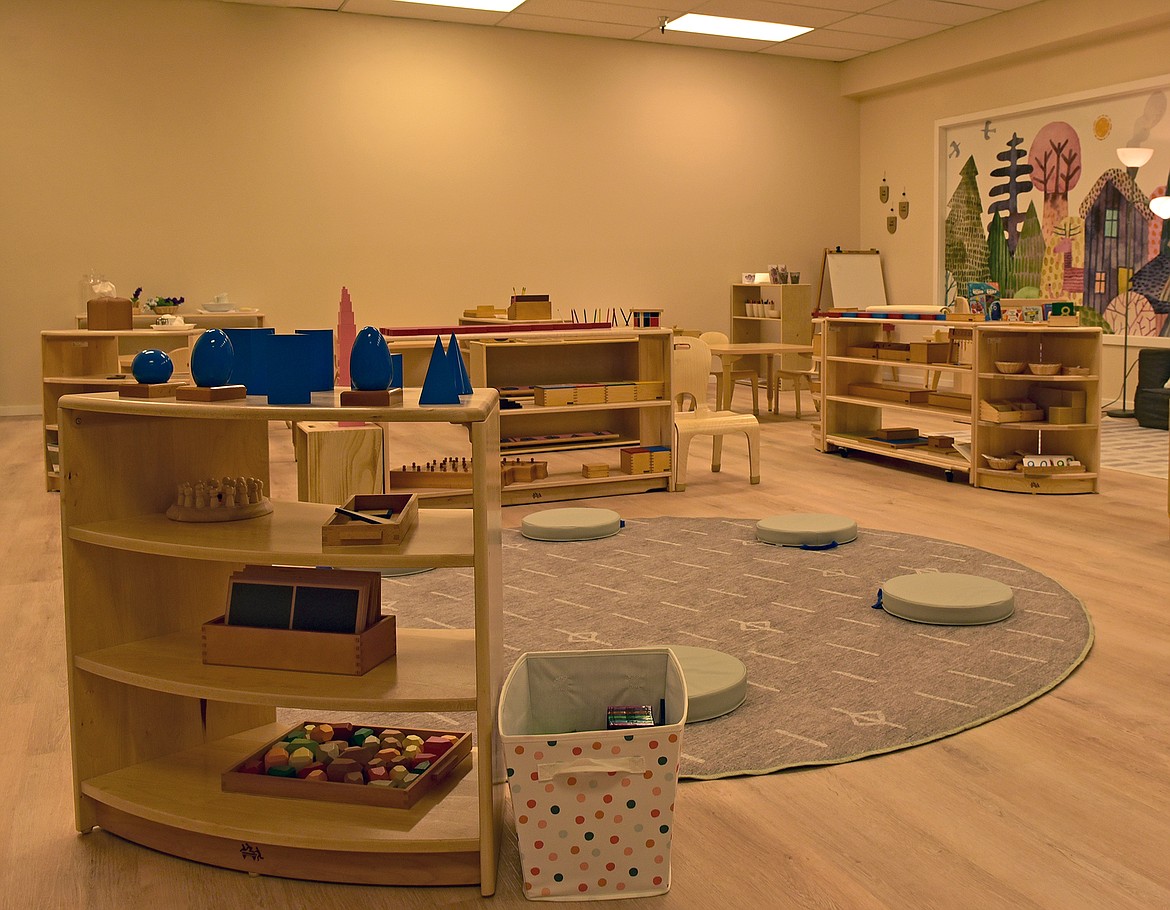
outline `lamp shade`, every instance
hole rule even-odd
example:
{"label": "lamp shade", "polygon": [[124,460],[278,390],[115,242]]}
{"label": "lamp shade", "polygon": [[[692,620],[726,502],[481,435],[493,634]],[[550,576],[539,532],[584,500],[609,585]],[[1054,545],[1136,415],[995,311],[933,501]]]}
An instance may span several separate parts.
{"label": "lamp shade", "polygon": [[1170,219],[1170,196],[1163,195],[1157,196],[1151,199],[1149,205],[1154,214],[1163,219]]}
{"label": "lamp shade", "polygon": [[1152,156],[1153,150],[1149,148],[1139,147],[1123,147],[1117,149],[1117,155],[1120,161],[1127,167],[1140,167],[1148,162]]}

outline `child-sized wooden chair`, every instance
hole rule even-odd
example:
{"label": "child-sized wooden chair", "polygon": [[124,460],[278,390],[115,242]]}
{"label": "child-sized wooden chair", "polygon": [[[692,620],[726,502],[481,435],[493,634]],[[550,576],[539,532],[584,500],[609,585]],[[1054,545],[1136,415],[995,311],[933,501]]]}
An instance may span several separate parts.
{"label": "child-sized wooden chair", "polygon": [[695,435],[712,435],[712,472],[720,472],[722,438],[725,434],[743,432],[748,440],[750,483],[760,483],[760,432],[758,420],[752,415],[710,408],[708,397],[711,354],[707,345],[701,338],[679,337],[674,342],[672,369],[672,395],[675,411],[675,443],[674,468],[675,490],[685,490],[688,453],[691,441]]}
{"label": "child-sized wooden chair", "polygon": [[[717,405],[725,400],[731,401],[734,388],[734,383],[740,380],[748,380],[751,386],[753,405],[753,414],[759,416],[759,377],[755,369],[746,369],[732,370],[731,377],[732,389],[726,390],[726,400],[723,385],[724,377],[722,359],[713,357],[710,372],[716,379],[716,401]],[[699,337],[707,344],[726,344],[730,341],[726,334],[716,331],[702,332]]]}

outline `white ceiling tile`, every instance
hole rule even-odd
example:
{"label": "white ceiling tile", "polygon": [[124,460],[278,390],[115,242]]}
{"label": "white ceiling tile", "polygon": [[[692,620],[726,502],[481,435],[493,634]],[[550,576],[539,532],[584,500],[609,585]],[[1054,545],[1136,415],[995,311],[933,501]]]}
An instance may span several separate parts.
{"label": "white ceiling tile", "polygon": [[852,14],[867,12],[875,7],[882,5],[886,0],[786,0],[782,5],[800,8],[807,7],[814,10],[836,12]]}
{"label": "white ceiling tile", "polygon": [[785,42],[792,45],[845,49],[861,52],[870,52],[884,49],[901,43],[900,39],[886,36],[871,35],[854,32],[846,32],[833,29],[819,29]]}
{"label": "white ceiling tile", "polygon": [[916,22],[909,20],[890,18],[863,14],[850,17],[834,24],[834,29],[906,39],[918,38],[944,30],[947,26],[936,23]]}
{"label": "white ceiling tile", "polygon": [[951,26],[965,24],[994,14],[998,11],[973,6],[963,3],[939,2],[939,0],[894,0],[869,11],[873,15],[945,24]]}
{"label": "white ceiling tile", "polygon": [[493,11],[474,10],[386,0],[348,0],[341,12],[440,21],[484,25],[495,25],[507,14]]}
{"label": "white ceiling tile", "polygon": [[860,56],[866,51],[837,48],[806,46],[794,46],[789,42],[783,42],[764,49],[758,53],[763,55],[784,56],[833,61],[838,62]]}
{"label": "white ceiling tile", "polygon": [[243,4],[281,7],[330,10],[337,11],[343,4],[345,0],[223,0],[226,2],[243,3]]}
{"label": "white ceiling tile", "polygon": [[755,53],[765,46],[765,42],[727,37],[668,31],[661,35],[657,29],[653,29],[650,33],[635,40],[646,41],[666,45],[688,46],[743,51]]}
{"label": "white ceiling tile", "polygon": [[771,0],[705,0],[701,1],[690,7],[691,11],[700,12],[705,15],[711,15],[780,23],[817,28],[826,26],[848,17],[848,13],[830,11],[769,2]]}
{"label": "white ceiling tile", "polygon": [[631,26],[639,26],[644,29],[657,27],[660,16],[675,18],[683,13],[679,8],[644,8],[587,0],[528,0],[510,14],[510,18],[519,15],[534,17],[544,17],[587,22],[617,24]]}
{"label": "white ceiling tile", "polygon": [[622,39],[635,39],[649,30],[644,26],[590,21],[511,13],[499,25],[504,27],[569,34]]}

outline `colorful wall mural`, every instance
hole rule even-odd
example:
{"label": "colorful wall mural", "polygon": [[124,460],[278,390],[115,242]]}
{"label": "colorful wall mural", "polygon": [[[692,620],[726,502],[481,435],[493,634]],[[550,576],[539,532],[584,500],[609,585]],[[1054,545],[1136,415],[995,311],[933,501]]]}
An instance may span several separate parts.
{"label": "colorful wall mural", "polygon": [[[1170,226],[1150,210],[1149,199],[1165,194],[1170,177],[1170,79],[1118,88],[1086,97],[1041,103],[1017,112],[998,112],[939,125],[942,220],[940,263],[944,301],[950,305],[973,282],[996,282],[1003,296],[1072,299],[1081,307],[1081,321],[1121,334],[1127,325],[1132,336],[1170,336]],[[1121,147],[1143,147],[1154,151],[1148,162],[1140,167],[1124,167],[1116,153]]]}

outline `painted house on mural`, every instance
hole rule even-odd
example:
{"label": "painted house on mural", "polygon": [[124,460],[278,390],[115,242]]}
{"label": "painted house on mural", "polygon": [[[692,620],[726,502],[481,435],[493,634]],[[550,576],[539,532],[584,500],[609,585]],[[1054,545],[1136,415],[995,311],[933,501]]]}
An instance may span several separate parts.
{"label": "painted house on mural", "polygon": [[1085,225],[1084,293],[1083,305],[1103,313],[1114,298],[1129,291],[1134,273],[1153,257],[1158,249],[1151,250],[1151,239],[1157,218],[1149,208],[1148,199],[1136,183],[1136,169],[1126,170],[1115,168],[1104,172],[1081,203],[1080,213]]}

